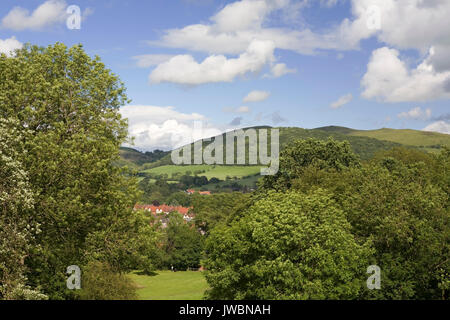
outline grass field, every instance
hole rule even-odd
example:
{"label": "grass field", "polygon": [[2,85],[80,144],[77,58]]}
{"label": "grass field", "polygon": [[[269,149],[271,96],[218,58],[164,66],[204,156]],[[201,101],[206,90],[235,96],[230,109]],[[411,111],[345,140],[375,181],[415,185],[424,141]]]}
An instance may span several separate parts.
{"label": "grass field", "polygon": [[242,166],[234,165],[236,166],[218,165],[215,166],[211,165],[189,165],[185,166],[173,165],[167,165],[145,170],[142,172],[148,173],[157,174],[155,175],[167,174],[169,178],[174,174],[186,174],[189,170],[192,176],[196,171],[206,171],[203,173],[198,173],[199,176],[205,176],[209,179],[214,177],[221,180],[225,180],[227,176],[240,178],[256,174],[260,172],[260,166]]}
{"label": "grass field", "polygon": [[129,275],[138,287],[137,293],[140,300],[202,300],[204,292],[207,288],[207,283],[203,276],[202,272],[188,271],[180,271],[176,272],[166,271],[158,271],[156,276],[139,275],[136,271]]}
{"label": "grass field", "polygon": [[404,129],[394,129],[382,128],[384,129],[372,130],[358,130],[352,131],[347,135],[358,136],[364,136],[378,139],[388,141],[400,143],[405,145],[414,146],[424,146],[443,145],[450,146],[450,135],[433,132],[420,131],[416,130]]}

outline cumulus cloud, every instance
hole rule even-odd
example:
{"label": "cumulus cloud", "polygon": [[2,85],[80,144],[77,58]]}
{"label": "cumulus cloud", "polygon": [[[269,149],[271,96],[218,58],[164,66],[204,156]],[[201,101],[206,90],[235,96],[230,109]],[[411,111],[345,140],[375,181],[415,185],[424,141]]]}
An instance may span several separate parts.
{"label": "cumulus cloud", "polygon": [[68,16],[66,12],[67,5],[65,1],[61,0],[49,0],[37,7],[31,14],[27,9],[20,7],[15,7],[2,19],[1,24],[2,28],[11,29],[16,31],[27,30],[39,30],[58,23],[64,22]]}
{"label": "cumulus cloud", "polygon": [[437,121],[433,123],[432,123],[426,127],[421,130],[425,131],[429,131],[442,133],[446,134],[450,134],[450,123],[447,121]]}
{"label": "cumulus cloud", "polygon": [[[433,67],[434,72],[439,75],[450,69],[450,29],[446,23],[450,10],[450,1],[432,0],[416,0],[405,1],[391,0],[380,0],[375,4],[373,0],[351,0],[351,17],[344,19],[331,27],[311,29],[305,25],[293,28],[289,22],[272,27],[273,16],[287,17],[300,11],[311,4],[311,1],[269,0],[240,0],[226,5],[206,22],[188,25],[183,27],[166,30],[160,40],[148,43],[160,46],[207,53],[213,55],[204,61],[216,65],[232,59],[226,59],[224,55],[238,55],[244,53],[255,39],[262,41],[271,41],[276,49],[290,50],[300,54],[313,55],[325,50],[334,50],[340,53],[349,50],[358,50],[362,40],[375,37],[386,46],[399,50],[406,49],[416,49],[424,56],[432,46],[434,53],[427,58],[426,65]],[[177,57],[171,64],[172,68],[164,65],[163,71],[169,71],[169,76],[165,77],[161,74],[155,74],[152,78],[156,83],[173,79],[177,83],[185,83],[173,75],[174,69],[185,62],[194,76],[185,75],[191,78],[198,78],[198,72],[205,68],[209,71],[203,63],[198,63],[189,55]],[[272,58],[271,72],[264,77],[278,77],[297,71],[288,67],[283,63],[278,63]],[[208,80],[189,79],[187,83],[199,83],[214,82],[221,78],[227,81],[234,76],[227,76],[221,75],[205,75]],[[379,28],[374,28],[370,23],[374,18],[374,3],[381,18]],[[339,0],[320,0],[321,5],[329,7],[336,5]],[[372,86],[365,95],[375,97],[377,89]],[[392,97],[392,101],[405,101],[400,97]],[[372,78],[374,83],[381,79]],[[412,30],[421,30],[413,33]],[[433,82],[441,79],[432,79]]]}
{"label": "cumulus cloud", "polygon": [[277,63],[271,67],[271,76],[275,78],[277,78],[290,73],[295,73],[298,71],[295,69],[291,69],[286,66],[286,64],[282,63]]}
{"label": "cumulus cloud", "polygon": [[145,54],[147,55],[143,55],[133,56],[132,59],[136,61],[136,65],[141,68],[146,68],[158,65],[171,59],[175,55],[165,54]]}
{"label": "cumulus cloud", "polygon": [[423,101],[450,98],[450,90],[446,90],[446,85],[450,80],[450,71],[442,72],[437,72],[429,62],[434,53],[433,48],[431,49],[427,58],[415,68],[409,68],[404,61],[399,58],[399,51],[395,49],[391,49],[387,47],[377,49],[373,52],[367,67],[367,71],[362,80],[361,84],[364,89],[362,96],[369,99],[375,98],[381,101],[392,102]]}
{"label": "cumulus cloud", "polygon": [[14,37],[12,37],[4,40],[0,39],[0,53],[3,53],[7,55],[7,56],[11,56],[13,54],[14,50],[19,49],[23,47],[23,44]]}
{"label": "cumulus cloud", "polygon": [[[200,139],[218,135],[222,132],[218,129],[208,125],[206,117],[197,113],[191,113],[189,114],[176,111],[174,107],[149,106],[141,105],[131,105],[122,107],[120,111],[123,117],[128,119],[129,125],[129,136],[134,138],[134,144],[133,146],[141,150],[152,150],[157,148],[165,150],[170,150],[192,142],[193,139]],[[195,129],[202,122],[202,128],[200,137]]]}
{"label": "cumulus cloud", "polygon": [[159,64],[151,73],[149,77],[151,83],[171,82],[179,84],[196,85],[207,83],[222,82],[232,82],[236,76],[243,76],[247,73],[252,72],[258,72],[268,63],[274,61],[274,44],[270,41],[253,40],[250,44],[246,51],[237,58],[229,59],[222,55],[213,55],[208,57],[200,63],[196,62],[191,55],[176,55],[166,62]]}
{"label": "cumulus cloud", "polygon": [[330,107],[334,109],[335,109],[339,108],[348,103],[352,101],[353,97],[350,93],[343,96],[342,96],[336,101],[330,104]]}
{"label": "cumulus cloud", "polygon": [[258,102],[266,100],[270,95],[270,93],[271,92],[254,90],[255,91],[251,91],[245,98],[244,96],[243,102]]}
{"label": "cumulus cloud", "polygon": [[416,107],[406,112],[403,112],[397,115],[399,118],[403,119],[422,120],[427,120],[431,118],[431,112],[433,112],[429,108],[423,111],[420,107]]}
{"label": "cumulus cloud", "polygon": [[[290,12],[295,12],[309,6],[313,1],[304,1],[300,2],[285,0],[243,0],[228,4],[210,19],[209,23],[188,25],[184,27],[166,30],[161,40],[155,43],[163,46],[175,48],[182,48],[214,54],[238,54],[244,51],[253,39],[272,40],[275,44],[276,48],[293,51],[303,54],[315,54],[321,50],[337,50],[341,51],[358,49],[361,40],[375,36],[382,42],[400,49],[416,49],[424,53],[433,45],[437,51],[431,62],[437,71],[450,67],[450,62],[448,58],[450,51],[450,29],[447,22],[450,11],[450,1],[438,0],[410,0],[406,1],[390,0],[351,0],[351,7],[352,17],[344,19],[335,26],[327,29],[312,30],[306,27],[301,28],[283,27],[270,27],[270,19],[272,14],[281,10],[285,16]],[[374,18],[372,9],[376,5],[381,18],[380,29],[374,28],[369,24]],[[321,4],[327,6],[333,6],[337,4],[338,0],[321,0]],[[413,33],[412,30],[421,30]]]}
{"label": "cumulus cloud", "polygon": [[[210,23],[189,25],[184,27],[166,30],[161,40],[148,43],[173,48],[182,48],[194,51],[207,52],[211,54],[238,54],[244,51],[254,39],[269,40],[274,42],[276,48],[295,51],[304,54],[316,54],[318,49],[336,49],[347,50],[356,48],[359,40],[373,34],[371,30],[361,31],[361,26],[366,24],[362,17],[355,23],[345,20],[340,27],[322,32],[314,32],[307,28],[301,30],[284,27],[267,27],[267,23],[274,12],[281,11],[286,16],[308,5],[308,1],[299,2],[287,0],[243,0],[228,4],[216,14],[210,18]],[[324,2],[330,4],[335,1]],[[357,13],[364,10],[358,9]],[[357,4],[358,8],[363,6]]]}

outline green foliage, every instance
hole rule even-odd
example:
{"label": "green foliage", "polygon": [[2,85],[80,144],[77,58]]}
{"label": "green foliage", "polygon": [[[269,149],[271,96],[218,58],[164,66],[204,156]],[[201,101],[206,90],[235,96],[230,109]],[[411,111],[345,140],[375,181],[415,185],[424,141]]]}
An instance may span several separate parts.
{"label": "green foliage", "polygon": [[203,238],[196,228],[194,224],[185,222],[182,216],[176,212],[169,214],[168,220],[169,219],[165,233],[166,238],[164,244],[164,249],[166,253],[166,267],[169,268],[172,266],[178,270],[185,270],[189,268],[198,268],[200,265],[200,260],[202,256],[203,246]]}
{"label": "green foliage", "polygon": [[0,238],[0,299],[46,299],[44,295],[26,285],[25,273],[27,269],[24,262],[25,258],[30,254],[31,244],[34,238],[40,231],[39,226],[30,214],[34,204],[34,199],[28,179],[28,175],[23,166],[21,159],[24,155],[22,137],[17,128],[18,123],[10,119],[0,119]]}
{"label": "green foliage", "polygon": [[382,271],[382,289],[364,293],[364,298],[395,299],[438,299],[444,296],[448,298],[448,291],[445,287],[441,274],[448,274],[450,266],[448,259],[450,248],[449,244],[450,226],[448,182],[448,171],[439,170],[448,165],[448,155],[444,156],[445,150],[439,155],[418,154],[412,150],[397,150],[397,153],[388,153],[388,158],[381,158],[362,168],[354,168],[339,172],[325,172],[308,168],[300,179],[293,182],[292,188],[300,192],[308,192],[317,188],[325,188],[332,193],[333,197],[343,210],[352,226],[352,233],[359,239],[371,239],[376,250],[374,258]]}
{"label": "green foliage", "polygon": [[83,269],[82,276],[82,289],[77,293],[79,298],[83,300],[137,300],[136,287],[132,280],[127,275],[119,273],[116,271],[106,263],[96,261],[92,261]]}
{"label": "green foliage", "polygon": [[233,214],[239,208],[247,203],[250,198],[250,195],[237,192],[225,193],[213,194],[209,196],[204,196],[197,194],[192,195],[192,202],[193,210],[196,215],[195,221],[196,225],[204,231],[207,232],[216,226],[227,221]]}
{"label": "green foliage", "polygon": [[205,247],[209,257],[205,260],[206,278],[211,288],[208,293],[208,298],[219,299],[349,299],[358,297],[365,284],[365,273],[371,251],[368,244],[359,245],[351,233],[351,227],[344,214],[325,191],[319,191],[306,195],[292,192],[282,193],[269,192],[264,199],[258,201],[246,211],[241,219],[233,221],[229,227],[222,226],[212,232]]}
{"label": "green foliage", "polygon": [[[92,256],[113,259],[115,268],[129,268],[135,258],[134,249],[127,248],[128,244],[135,245],[136,227],[128,234],[129,226],[138,220],[128,221],[138,196],[135,180],[126,175],[124,170],[117,167],[114,162],[119,159],[119,148],[127,137],[127,124],[119,112],[119,107],[128,101],[124,86],[117,77],[107,69],[98,57],[90,58],[80,45],[70,48],[58,43],[44,48],[27,45],[11,58],[0,55],[0,118],[14,118],[17,123],[16,128],[22,136],[23,150],[26,154],[22,161],[22,167],[27,174],[30,191],[34,196],[34,206],[32,216],[42,232],[34,236],[30,241],[31,248],[25,259],[28,281],[32,287],[40,287],[52,299],[73,298],[73,293],[66,289],[66,268],[70,265],[85,265]],[[18,209],[20,214],[27,215],[26,207]]]}
{"label": "green foliage", "polygon": [[312,166],[320,170],[326,170],[333,169],[341,172],[345,168],[359,166],[360,164],[355,154],[351,151],[350,146],[347,142],[339,142],[332,139],[324,141],[313,139],[297,140],[283,150],[280,155],[280,166],[279,170],[275,175],[264,177],[261,185],[263,189],[274,189],[281,190],[290,188],[293,179],[299,178],[302,174],[305,167]]}

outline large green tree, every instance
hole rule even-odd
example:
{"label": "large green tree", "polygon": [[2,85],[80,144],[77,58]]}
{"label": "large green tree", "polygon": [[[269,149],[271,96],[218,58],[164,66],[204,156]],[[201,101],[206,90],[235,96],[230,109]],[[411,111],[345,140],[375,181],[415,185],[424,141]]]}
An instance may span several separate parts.
{"label": "large green tree", "polygon": [[371,252],[368,242],[360,245],[351,233],[351,227],[344,214],[326,191],[320,190],[307,195],[293,192],[279,193],[271,191],[262,199],[255,202],[243,215],[228,226],[220,226],[213,230],[206,242],[206,251],[208,256],[204,263],[206,270],[206,278],[210,287],[207,297],[215,299],[348,299],[358,297],[365,286],[365,274]]}
{"label": "large green tree", "polygon": [[[29,185],[34,197],[33,217],[42,230],[33,240],[33,248],[24,261],[29,268],[28,277],[31,285],[40,286],[53,299],[73,296],[66,288],[66,268],[70,265],[84,265],[94,257],[106,257],[101,253],[107,249],[109,255],[123,258],[115,260],[115,269],[126,270],[129,265],[122,253],[134,250],[125,250],[122,245],[112,245],[111,241],[131,243],[124,234],[121,238],[120,232],[130,230],[126,225],[137,196],[136,183],[123,174],[123,170],[113,165],[118,158],[119,147],[127,138],[127,124],[119,112],[119,107],[128,101],[123,83],[97,57],[91,58],[84,51],[81,45],[68,48],[59,42],[46,48],[28,45],[10,57],[0,55],[0,118],[14,118],[23,137],[24,150],[28,153],[23,160],[23,166],[28,175]],[[113,237],[109,234],[120,229]],[[110,250],[121,250],[116,254]],[[100,237],[105,244],[99,244]]]}
{"label": "large green tree", "polygon": [[298,192],[307,192],[319,188],[325,188],[331,193],[333,198],[342,209],[352,226],[352,233],[359,239],[371,239],[375,250],[374,258],[382,273],[382,289],[364,293],[364,298],[396,299],[433,299],[448,298],[450,266],[449,258],[450,244],[449,171],[449,152],[445,149],[437,156],[406,149],[396,149],[376,157],[361,168],[350,168],[341,172],[317,170],[312,167],[305,169],[301,177],[293,180],[291,190]]}

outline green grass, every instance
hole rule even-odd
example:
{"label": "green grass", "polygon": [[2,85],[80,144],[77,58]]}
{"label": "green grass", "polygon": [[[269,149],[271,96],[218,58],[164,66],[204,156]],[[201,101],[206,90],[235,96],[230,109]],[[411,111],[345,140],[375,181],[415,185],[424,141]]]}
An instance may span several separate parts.
{"label": "green grass", "polygon": [[222,165],[189,165],[185,166],[177,165],[166,165],[162,166],[142,171],[142,172],[154,174],[158,175],[167,174],[169,178],[174,174],[186,174],[189,170],[193,176],[196,171],[206,171],[198,174],[200,176],[205,176],[209,179],[214,177],[221,180],[225,180],[227,176],[240,178],[249,176],[254,175],[260,172],[260,166],[242,166],[236,165],[232,166]]}
{"label": "green grass", "polygon": [[406,129],[396,129],[382,128],[384,129],[372,130],[363,130],[353,131],[347,134],[354,136],[364,136],[381,140],[389,141],[399,143],[410,146],[427,147],[427,146],[442,145],[450,146],[450,135],[431,132],[422,131]]}
{"label": "green grass", "polygon": [[166,271],[158,271],[156,276],[151,276],[141,275],[136,272],[131,273],[129,276],[135,282],[138,287],[137,293],[140,300],[201,300],[208,286],[202,272],[196,271],[180,271],[176,272]]}

